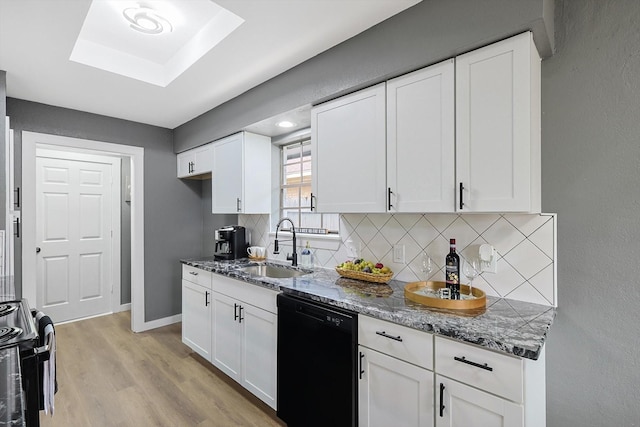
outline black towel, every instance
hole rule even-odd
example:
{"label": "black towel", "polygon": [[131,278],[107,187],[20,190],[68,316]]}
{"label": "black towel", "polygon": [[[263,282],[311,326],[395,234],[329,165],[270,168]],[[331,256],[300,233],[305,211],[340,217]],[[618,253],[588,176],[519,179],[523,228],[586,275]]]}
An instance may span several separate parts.
{"label": "black towel", "polygon": [[39,378],[40,402],[39,409],[45,410],[45,413],[53,415],[54,409],[54,394],[58,392],[58,387],[56,369],[56,351],[55,328],[51,319],[43,313],[36,310],[32,310],[32,314],[36,321],[38,330],[40,347],[47,345],[49,346],[49,359],[39,365]]}

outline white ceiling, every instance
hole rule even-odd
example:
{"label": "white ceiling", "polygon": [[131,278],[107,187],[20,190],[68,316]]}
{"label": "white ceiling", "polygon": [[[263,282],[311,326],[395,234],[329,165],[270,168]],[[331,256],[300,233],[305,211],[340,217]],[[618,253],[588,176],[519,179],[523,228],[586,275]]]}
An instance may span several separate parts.
{"label": "white ceiling", "polygon": [[[215,0],[216,4],[245,20],[237,29],[164,87],[126,76],[69,60],[91,6],[91,0],[0,0],[0,70],[7,70],[7,96],[166,127],[173,128],[237,96],[242,93],[421,1],[417,0]],[[176,5],[200,0],[176,0]],[[121,26],[125,30],[129,30],[126,24]],[[122,0],[123,5],[132,2]]]}

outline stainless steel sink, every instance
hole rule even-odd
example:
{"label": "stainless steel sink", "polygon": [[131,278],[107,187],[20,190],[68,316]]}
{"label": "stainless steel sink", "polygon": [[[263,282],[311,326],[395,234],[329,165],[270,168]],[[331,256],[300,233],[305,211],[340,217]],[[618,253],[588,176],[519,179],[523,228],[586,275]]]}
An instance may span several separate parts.
{"label": "stainless steel sink", "polygon": [[290,278],[302,276],[311,273],[311,271],[297,270],[275,265],[264,264],[262,265],[257,265],[241,268],[237,270],[247,273],[252,276],[256,276],[274,278]]}

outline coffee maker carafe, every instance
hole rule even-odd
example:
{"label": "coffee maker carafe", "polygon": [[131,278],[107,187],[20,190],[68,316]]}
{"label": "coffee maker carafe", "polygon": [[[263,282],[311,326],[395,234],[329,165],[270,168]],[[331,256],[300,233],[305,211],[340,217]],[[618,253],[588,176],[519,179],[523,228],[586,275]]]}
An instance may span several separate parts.
{"label": "coffee maker carafe", "polygon": [[215,231],[215,241],[216,239],[214,258],[217,260],[232,260],[246,257],[248,245],[246,239],[246,232],[244,227],[236,225],[226,226]]}

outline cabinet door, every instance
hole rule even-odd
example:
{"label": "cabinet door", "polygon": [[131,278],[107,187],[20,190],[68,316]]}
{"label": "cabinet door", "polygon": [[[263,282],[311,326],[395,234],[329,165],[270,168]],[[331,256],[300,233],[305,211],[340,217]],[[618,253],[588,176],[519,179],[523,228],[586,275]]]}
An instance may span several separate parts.
{"label": "cabinet door", "polygon": [[212,213],[237,213],[242,212],[243,182],[243,135],[240,133],[221,140],[213,144],[212,198]]}
{"label": "cabinet door", "polygon": [[436,427],[467,427],[471,426],[494,427],[524,427],[524,415],[523,406],[495,396],[447,378],[436,375],[437,398],[436,409]]}
{"label": "cabinet door", "polygon": [[385,84],[383,83],[314,107],[311,113],[312,185],[318,212],[346,213],[357,213],[386,212],[385,97]]}
{"label": "cabinet door", "polygon": [[444,62],[389,81],[387,87],[387,184],[391,193],[389,212],[453,212],[455,208],[455,192],[454,81],[455,75],[453,58]]}
{"label": "cabinet door", "polygon": [[212,172],[213,162],[213,155],[212,144],[207,144],[207,145],[200,147],[194,149],[194,174],[203,174]]}
{"label": "cabinet door", "polygon": [[177,177],[180,178],[191,176],[193,173],[193,169],[195,162],[195,155],[193,151],[189,149],[189,151],[177,154]]}
{"label": "cabinet door", "polygon": [[277,362],[276,358],[277,348],[277,315],[242,302],[241,315],[242,333],[242,385],[259,398],[276,410],[276,374]]}
{"label": "cabinet door", "polygon": [[[386,427],[390,426],[419,427],[433,426],[433,373],[427,370],[364,347],[360,346],[360,367],[361,371],[359,385],[359,427]],[[467,426],[482,424],[468,424]]]}
{"label": "cabinet door", "polygon": [[533,211],[539,203],[539,113],[539,73],[540,63],[529,32],[456,57],[456,171],[458,188],[456,207],[458,211],[498,211],[502,212],[519,211]]}
{"label": "cabinet door", "polygon": [[212,335],[213,337],[211,362],[217,367],[236,381],[240,382],[241,376],[241,327],[239,321],[239,305],[237,301],[227,296],[214,291],[212,294],[213,312],[212,317]]}
{"label": "cabinet door", "polygon": [[182,280],[182,341],[196,352],[209,361],[211,361],[211,291],[204,287],[186,280]]}

